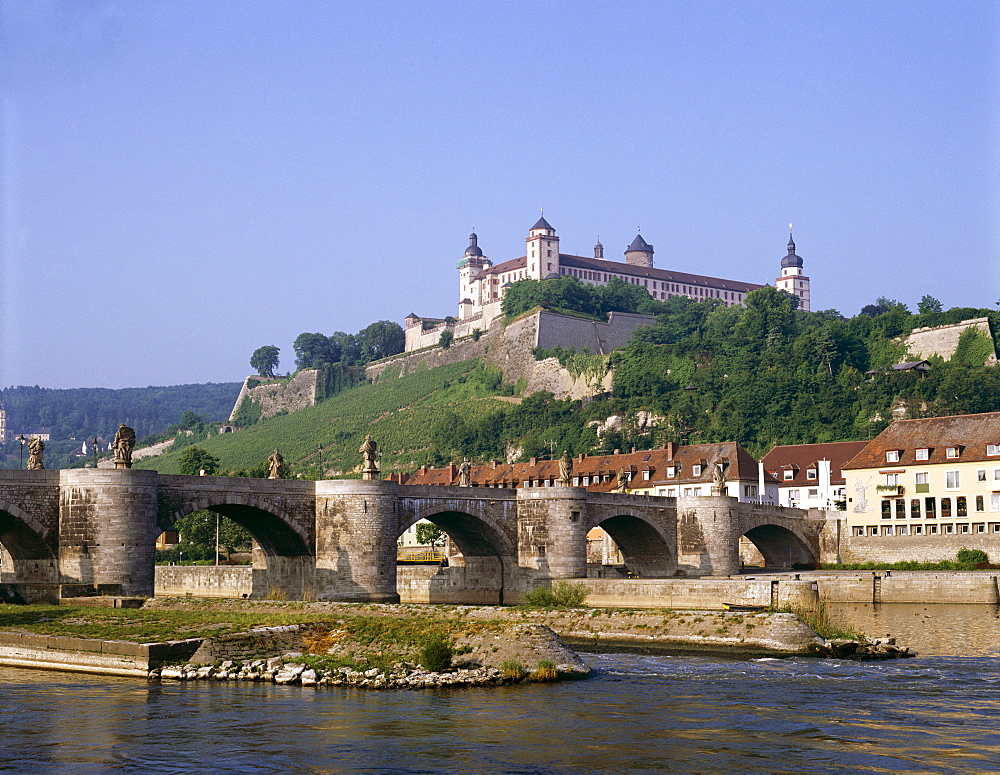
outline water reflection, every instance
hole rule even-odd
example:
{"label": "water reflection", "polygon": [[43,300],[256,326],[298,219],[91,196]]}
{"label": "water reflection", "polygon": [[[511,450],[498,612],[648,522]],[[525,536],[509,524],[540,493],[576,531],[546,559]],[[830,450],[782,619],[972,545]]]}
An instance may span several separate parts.
{"label": "water reflection", "polygon": [[598,675],[589,681],[498,689],[364,693],[337,687],[324,690],[240,683],[145,683],[137,681],[0,668],[0,714],[4,721],[4,744],[0,749],[0,771],[63,773],[142,772],[146,773],[509,772],[540,773],[617,772],[994,772],[1000,759],[1000,737],[993,731],[1000,660],[935,657],[875,664],[802,659],[727,660],[716,658],[610,654],[588,656]]}
{"label": "water reflection", "polygon": [[981,604],[972,605],[912,604],[897,603],[880,605],[866,604],[830,603],[827,607],[833,621],[850,623],[870,637],[879,637],[888,634],[897,638],[898,642],[924,655],[987,656],[1000,656],[1000,606]]}

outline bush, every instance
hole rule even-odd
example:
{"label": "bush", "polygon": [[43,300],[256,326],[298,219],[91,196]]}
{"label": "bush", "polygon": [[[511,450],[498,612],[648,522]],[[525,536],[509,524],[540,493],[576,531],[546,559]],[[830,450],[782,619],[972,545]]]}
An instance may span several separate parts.
{"label": "bush", "polygon": [[989,558],[986,552],[980,549],[970,549],[964,548],[958,551],[956,558],[958,562],[962,564],[975,565],[982,563],[989,563]]}
{"label": "bush", "polygon": [[435,637],[427,642],[423,647],[421,651],[421,665],[428,670],[435,672],[439,672],[450,668],[454,651],[450,644],[440,637]]}
{"label": "bush", "polygon": [[525,674],[525,669],[520,663],[513,659],[509,659],[502,662],[500,666],[500,670],[503,677],[517,681],[522,680]]}
{"label": "bush", "polygon": [[588,591],[585,584],[579,583],[575,584],[562,580],[556,581],[551,589],[539,586],[523,595],[525,604],[532,607],[580,607],[586,598]]}
{"label": "bush", "polygon": [[532,682],[554,682],[558,680],[558,674],[554,663],[549,660],[539,660],[536,669],[531,672],[529,677]]}
{"label": "bush", "polygon": [[452,329],[446,329],[441,332],[439,339],[439,344],[442,348],[447,349],[451,346],[454,336]]}

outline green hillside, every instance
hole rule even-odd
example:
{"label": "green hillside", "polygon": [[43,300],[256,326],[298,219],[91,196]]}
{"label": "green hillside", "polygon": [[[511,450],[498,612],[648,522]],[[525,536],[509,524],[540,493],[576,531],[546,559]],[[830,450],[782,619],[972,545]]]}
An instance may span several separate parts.
{"label": "green hillside", "polygon": [[[431,436],[435,421],[448,411],[473,419],[485,415],[503,405],[500,400],[490,398],[499,384],[496,372],[483,368],[474,360],[421,371],[403,378],[374,384],[365,384],[340,393],[317,405],[291,414],[272,417],[235,434],[214,435],[204,440],[193,440],[198,446],[219,458],[222,470],[234,471],[260,465],[277,446],[294,474],[316,476],[319,459],[317,445],[323,445],[324,470],[347,473],[360,464],[358,450],[366,433],[372,433],[383,449],[382,471],[408,470],[432,459]],[[165,473],[179,473],[178,462],[182,449],[158,457],[137,461],[136,467],[150,468]]]}

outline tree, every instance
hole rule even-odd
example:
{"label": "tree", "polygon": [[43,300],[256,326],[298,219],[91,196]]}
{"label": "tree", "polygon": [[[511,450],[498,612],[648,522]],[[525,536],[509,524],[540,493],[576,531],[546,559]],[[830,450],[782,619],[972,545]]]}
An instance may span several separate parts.
{"label": "tree", "polygon": [[199,475],[203,469],[207,475],[212,475],[218,471],[220,459],[198,446],[192,446],[183,450],[179,457],[179,466],[181,474],[190,475]]}
{"label": "tree", "polygon": [[279,348],[275,346],[263,346],[256,349],[252,355],[250,361],[251,366],[261,377],[274,377],[274,370],[278,367],[279,361]]}
{"label": "tree", "polygon": [[454,336],[452,329],[446,329],[441,332],[439,339],[439,344],[442,348],[447,349],[451,346]]}
{"label": "tree", "polygon": [[359,332],[357,336],[358,343],[363,359],[369,361],[380,359],[403,352],[405,345],[405,333],[398,323],[382,320],[371,324]]}
{"label": "tree", "polygon": [[419,545],[429,545],[434,547],[443,542],[444,538],[444,533],[438,526],[432,523],[419,523],[416,528],[416,538]]}
{"label": "tree", "polygon": [[940,301],[929,295],[924,295],[918,304],[918,313],[923,314],[938,313],[942,312],[942,305]]}
{"label": "tree", "polygon": [[316,368],[328,363],[335,362],[333,350],[330,339],[322,333],[310,333],[304,332],[297,337],[292,345],[296,356],[296,369]]}

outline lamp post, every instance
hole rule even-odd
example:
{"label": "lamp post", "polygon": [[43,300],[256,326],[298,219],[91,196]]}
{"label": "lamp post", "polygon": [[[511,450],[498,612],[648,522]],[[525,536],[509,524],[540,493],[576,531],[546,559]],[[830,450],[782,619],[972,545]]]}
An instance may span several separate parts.
{"label": "lamp post", "polygon": [[317,447],[319,459],[319,479],[324,479],[323,464],[323,455],[324,449],[322,445],[318,443]]}
{"label": "lamp post", "polygon": [[99,450],[98,447],[99,442],[97,437],[93,437],[92,441],[94,452],[94,466],[96,470],[98,467]]}
{"label": "lamp post", "polygon": [[20,444],[19,452],[19,470],[23,468],[23,452],[25,444],[27,440],[22,434],[16,437],[16,439]]}

